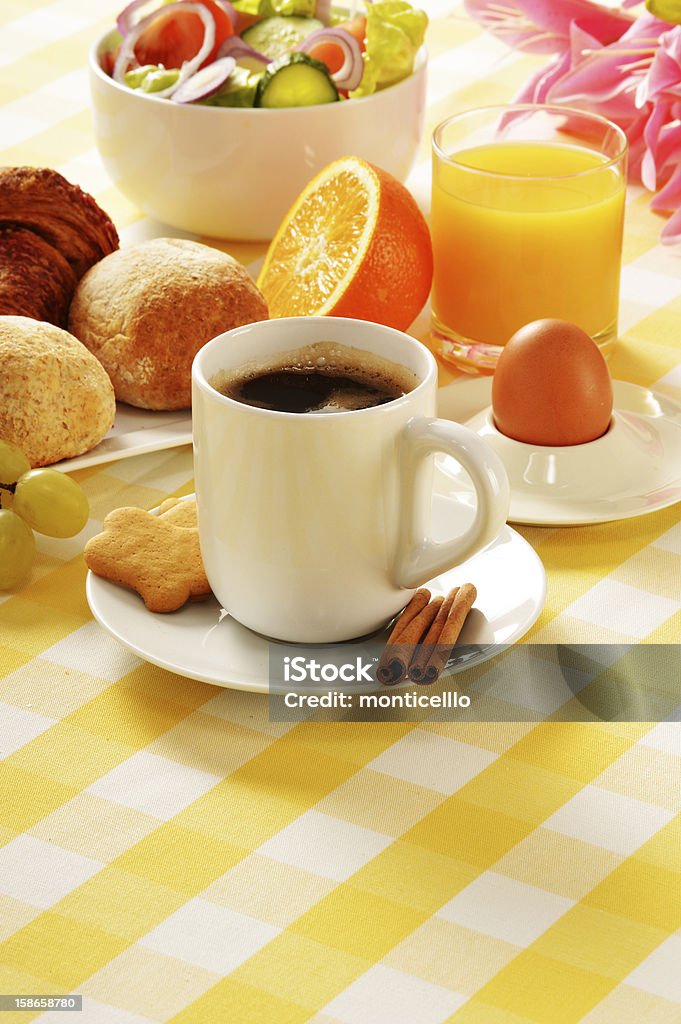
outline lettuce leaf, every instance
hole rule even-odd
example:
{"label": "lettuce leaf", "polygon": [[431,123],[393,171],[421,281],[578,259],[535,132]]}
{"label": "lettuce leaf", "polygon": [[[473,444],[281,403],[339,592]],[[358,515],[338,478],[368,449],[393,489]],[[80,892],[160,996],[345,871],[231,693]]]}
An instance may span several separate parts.
{"label": "lettuce leaf", "polygon": [[316,0],[260,0],[258,13],[263,17],[278,16],[315,17]]}
{"label": "lettuce leaf", "polygon": [[263,17],[269,17],[279,15],[286,16],[315,17],[316,0],[234,0],[233,6],[238,12]]}
{"label": "lettuce leaf", "polygon": [[398,82],[412,73],[416,54],[423,43],[428,20],[424,11],[414,9],[406,0],[380,0],[367,6],[366,48],[363,55],[364,69],[362,80],[358,88],[349,94],[352,99],[372,94],[378,89]]}
{"label": "lettuce leaf", "polygon": [[260,0],[233,0],[232,6],[240,13],[251,15],[258,15],[259,12]]}
{"label": "lettuce leaf", "polygon": [[211,96],[198,102],[202,105],[224,107],[253,107],[259,81],[262,76],[262,72],[250,72],[247,68],[237,65],[227,81],[219,91]]}

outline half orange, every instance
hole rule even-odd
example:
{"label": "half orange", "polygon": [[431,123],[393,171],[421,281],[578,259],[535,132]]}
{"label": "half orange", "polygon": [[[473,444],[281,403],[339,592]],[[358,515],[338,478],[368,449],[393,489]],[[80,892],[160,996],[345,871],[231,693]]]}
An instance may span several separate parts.
{"label": "half orange", "polygon": [[271,317],[314,315],[337,315],[373,321],[404,330],[412,323],[428,297],[432,279],[432,250],[428,227],[410,192],[390,174],[356,157],[345,157],[327,166],[309,182],[283,220],[269,248],[257,282],[266,299]]}

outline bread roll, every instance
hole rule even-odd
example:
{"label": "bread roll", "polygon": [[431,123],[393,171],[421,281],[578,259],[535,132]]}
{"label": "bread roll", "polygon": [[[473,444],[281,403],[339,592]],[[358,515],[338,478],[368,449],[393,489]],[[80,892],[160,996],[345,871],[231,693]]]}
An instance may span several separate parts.
{"label": "bread roll", "polygon": [[163,410],[187,408],[191,406],[191,365],[196,352],[214,336],[235,327],[269,317],[266,303],[247,272],[235,259],[220,251],[189,240],[160,237],[113,253],[94,266],[79,283],[70,309],[69,328],[100,360],[112,379],[117,399],[141,408]]}
{"label": "bread roll", "polygon": [[33,467],[46,465],[81,454],[98,444],[112,426],[115,413],[115,399],[112,385],[102,365],[76,338],[54,325],[19,316],[0,316],[0,437],[20,446]]}

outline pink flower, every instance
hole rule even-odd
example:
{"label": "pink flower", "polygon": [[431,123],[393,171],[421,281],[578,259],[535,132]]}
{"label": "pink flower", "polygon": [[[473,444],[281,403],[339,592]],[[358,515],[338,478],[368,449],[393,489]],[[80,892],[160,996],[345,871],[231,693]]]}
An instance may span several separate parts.
{"label": "pink flower", "polygon": [[[660,189],[650,204],[652,209],[674,213],[662,232],[662,242],[681,242],[681,25],[673,26],[646,11],[635,19],[587,0],[466,0],[467,10],[499,38],[524,51],[556,54],[551,62],[533,74],[518,95],[515,102],[551,103],[575,107],[601,114],[618,124],[626,132],[629,142],[629,175],[640,179],[648,190]],[[623,0],[622,8],[634,7],[638,0]]]}
{"label": "pink flower", "polygon": [[650,115],[650,108],[644,109],[637,103],[637,93],[652,65],[660,37],[669,26],[646,13],[637,19],[621,37],[608,45],[604,45],[574,25],[572,31],[569,70],[551,83],[545,94],[545,102],[574,106],[601,114],[618,124],[627,134],[630,147],[630,175],[635,178],[639,177],[646,147],[644,131]]}

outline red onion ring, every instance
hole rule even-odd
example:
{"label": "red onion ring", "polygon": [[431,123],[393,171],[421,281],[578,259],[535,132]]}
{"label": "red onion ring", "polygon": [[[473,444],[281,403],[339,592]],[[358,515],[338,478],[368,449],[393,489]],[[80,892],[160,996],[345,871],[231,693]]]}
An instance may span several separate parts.
{"label": "red onion ring", "polygon": [[[212,51],[215,40],[216,28],[213,16],[208,9],[200,4],[190,2],[190,0],[179,0],[172,5],[173,10],[182,10],[193,13],[199,16],[204,26],[204,37],[201,47],[194,57],[183,63],[178,80],[174,85],[153,94],[157,99],[171,96],[177,88],[196,72]],[[125,84],[124,75],[131,68],[139,67],[139,63],[135,55],[135,46],[144,30],[162,14],[166,13],[166,4],[153,13],[143,18],[125,35],[115,62],[112,77],[120,84]]]}
{"label": "red onion ring", "polygon": [[361,49],[357,39],[344,29],[335,27],[320,29],[312,33],[303,40],[298,49],[303,52],[307,52],[319,43],[330,42],[339,45],[343,53],[344,58],[342,67],[330,76],[339,88],[349,91],[356,89],[361,82],[364,66]]}
{"label": "red onion ring", "polygon": [[212,62],[185,80],[183,84],[175,90],[172,98],[175,103],[193,103],[199,100],[207,98],[219,91],[222,86],[230,77],[236,65],[235,58],[227,56]]}
{"label": "red onion ring", "polygon": [[[116,21],[118,30],[123,37],[142,19],[133,19],[134,14],[141,9],[155,5],[156,9],[164,4],[164,0],[133,0],[118,15]],[[154,12],[148,11],[149,14]]]}
{"label": "red onion ring", "polygon": [[217,52],[217,58],[229,56],[234,57],[237,61],[243,57],[248,57],[262,63],[264,68],[272,62],[272,59],[256,50],[238,35],[233,35],[224,40]]}

